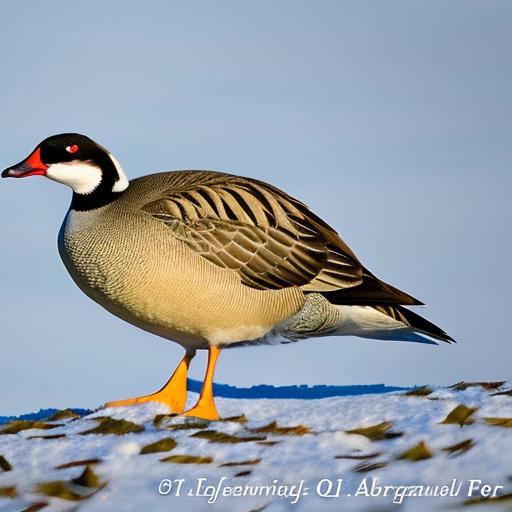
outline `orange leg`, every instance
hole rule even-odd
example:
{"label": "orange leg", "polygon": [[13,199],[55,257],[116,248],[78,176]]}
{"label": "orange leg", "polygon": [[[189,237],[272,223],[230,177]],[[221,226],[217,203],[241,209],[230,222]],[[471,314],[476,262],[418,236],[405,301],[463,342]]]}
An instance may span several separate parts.
{"label": "orange leg", "polygon": [[187,398],[187,375],[190,362],[194,356],[196,352],[187,352],[169,380],[159,391],[149,395],[105,403],[105,407],[127,406],[145,403],[151,401],[160,402],[168,406],[173,412],[178,414],[182,412],[185,406]]}
{"label": "orange leg", "polygon": [[208,420],[219,420],[220,418],[214,403],[213,396],[213,391],[212,387],[213,383],[213,377],[217,360],[220,352],[219,348],[215,346],[210,346],[209,351],[208,364],[204,381],[198,402],[193,408],[182,414],[185,416],[191,416]]}

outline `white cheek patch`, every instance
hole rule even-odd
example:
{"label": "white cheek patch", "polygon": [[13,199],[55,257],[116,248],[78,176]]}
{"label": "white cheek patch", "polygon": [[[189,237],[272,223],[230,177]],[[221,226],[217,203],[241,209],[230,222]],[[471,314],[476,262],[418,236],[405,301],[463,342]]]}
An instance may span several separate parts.
{"label": "white cheek patch", "polygon": [[129,186],[129,182],[121,166],[117,160],[113,155],[109,153],[109,156],[113,163],[117,171],[118,175],[118,179],[115,183],[112,189],[113,192],[121,192],[125,190]]}
{"label": "white cheek patch", "polygon": [[80,162],[75,162],[51,164],[46,171],[46,177],[69,186],[75,193],[82,194],[89,194],[97,188],[102,179],[102,172],[100,168],[92,163]]}

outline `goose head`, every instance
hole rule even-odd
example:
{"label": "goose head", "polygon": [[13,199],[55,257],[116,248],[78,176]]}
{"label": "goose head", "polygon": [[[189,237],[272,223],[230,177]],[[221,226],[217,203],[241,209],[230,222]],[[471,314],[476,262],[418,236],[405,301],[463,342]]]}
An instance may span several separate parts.
{"label": "goose head", "polygon": [[19,178],[36,175],[40,175],[69,186],[73,191],[73,196],[71,208],[81,210],[93,209],[107,204],[114,200],[128,187],[129,183],[119,163],[109,151],[85,135],[73,133],[66,133],[49,137],[38,144],[28,157],[22,161],[4,170],[0,176]]}

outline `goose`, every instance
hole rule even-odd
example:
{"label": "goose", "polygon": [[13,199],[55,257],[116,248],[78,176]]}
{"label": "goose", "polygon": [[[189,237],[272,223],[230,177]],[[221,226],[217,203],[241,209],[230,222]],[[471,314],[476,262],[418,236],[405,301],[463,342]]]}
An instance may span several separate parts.
{"label": "goose", "polygon": [[[66,132],[44,139],[25,160],[4,170],[1,176],[17,178],[39,175],[69,186],[72,190],[71,202],[58,235],[59,254],[69,274],[83,292],[114,315],[144,330],[181,345],[186,350],[183,358],[166,384],[158,391],[149,395],[105,403],[107,407],[125,406],[154,401],[167,405],[174,413],[210,420],[219,419],[212,388],[215,367],[221,350],[231,347],[294,342],[314,337],[351,335],[366,338],[437,344],[436,340],[450,343],[454,341],[445,331],[405,307],[423,304],[419,300],[382,281],[365,268],[337,232],[303,203],[274,186],[255,179],[215,171],[191,170],[154,173],[129,181],[117,159],[106,149],[85,135]],[[208,350],[207,369],[198,401],[191,409],[184,411],[187,397],[187,371],[196,350]]]}

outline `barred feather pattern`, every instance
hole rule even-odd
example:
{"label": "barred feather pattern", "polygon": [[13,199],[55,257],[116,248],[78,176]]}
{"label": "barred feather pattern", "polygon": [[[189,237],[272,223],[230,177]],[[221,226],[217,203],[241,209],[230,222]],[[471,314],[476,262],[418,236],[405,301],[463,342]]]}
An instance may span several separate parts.
{"label": "barred feather pattern", "polygon": [[183,171],[169,174],[168,188],[158,198],[145,205],[142,209],[168,225],[174,236],[203,257],[218,266],[238,273],[243,284],[258,289],[280,289],[292,286],[302,287],[304,291],[324,292],[357,286],[362,280],[362,266],[356,257],[335,231],[301,202],[275,187],[257,180],[208,171]]}

